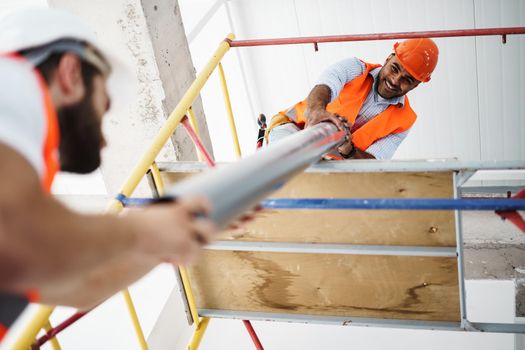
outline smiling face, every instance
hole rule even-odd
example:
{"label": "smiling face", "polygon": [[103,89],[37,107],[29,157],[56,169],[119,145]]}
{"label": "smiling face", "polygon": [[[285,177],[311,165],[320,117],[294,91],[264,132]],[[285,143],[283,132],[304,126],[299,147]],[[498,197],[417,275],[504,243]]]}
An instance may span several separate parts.
{"label": "smiling face", "polygon": [[420,81],[411,76],[403,67],[395,55],[391,54],[386,60],[384,65],[381,69],[378,76],[379,79],[377,89],[380,96],[386,99],[390,99],[404,95],[419,85]]}

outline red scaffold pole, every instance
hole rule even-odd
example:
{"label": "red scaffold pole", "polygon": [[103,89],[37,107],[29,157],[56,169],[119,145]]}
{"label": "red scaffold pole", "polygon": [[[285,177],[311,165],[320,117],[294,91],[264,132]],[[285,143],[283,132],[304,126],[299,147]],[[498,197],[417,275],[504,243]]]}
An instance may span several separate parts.
{"label": "red scaffold pole", "polygon": [[194,144],[204,157],[206,162],[209,167],[215,167],[215,163],[211,156],[207,150],[202,143],[199,137],[191,125],[187,116],[184,116],[181,122]]}
{"label": "red scaffold pole", "polygon": [[77,321],[89,312],[77,312],[58,325],[54,327],[49,330],[42,336],[38,339],[32,347],[32,350],[37,350],[48,341],[56,336],[65,329]]}
{"label": "red scaffold pole", "polygon": [[243,320],[243,322],[255,346],[257,350],[264,350],[264,349],[252,325],[250,321],[248,320]]}
{"label": "red scaffold pole", "polygon": [[[515,226],[525,234],[525,221],[518,211],[496,211],[496,214],[500,216],[502,219],[506,219],[513,223]],[[525,188],[520,191],[514,196],[511,198],[525,198]]]}
{"label": "red scaffold pole", "polygon": [[[204,157],[209,167],[215,167],[215,163],[213,159],[205,147],[197,134],[191,125],[186,115],[181,122],[188,134],[191,139],[195,145]],[[257,350],[264,350],[264,349],[258,337],[249,320],[243,320],[243,324],[244,324]]]}
{"label": "red scaffold pole", "polygon": [[335,42],[368,41],[418,38],[462,37],[469,36],[491,36],[496,35],[501,36],[505,44],[507,35],[525,34],[525,27],[506,27],[504,28],[465,29],[453,30],[425,31],[366,34],[337,35],[329,36],[294,37],[266,39],[238,40],[224,39],[229,43],[230,47],[240,47],[261,46],[276,45],[299,44],[313,44]]}

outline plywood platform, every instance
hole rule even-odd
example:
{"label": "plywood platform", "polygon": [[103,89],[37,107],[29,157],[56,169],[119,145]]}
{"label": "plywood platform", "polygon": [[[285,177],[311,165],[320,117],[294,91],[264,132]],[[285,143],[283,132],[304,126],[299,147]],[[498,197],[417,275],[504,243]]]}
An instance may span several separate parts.
{"label": "plywood platform", "polygon": [[[229,240],[276,242],[298,242],[321,243],[437,246],[455,246],[455,220],[453,211],[426,211],[386,210],[382,211],[348,210],[327,211],[323,210],[266,210],[259,214],[257,220],[247,224],[243,229],[223,233],[220,239]],[[291,180],[281,189],[272,194],[272,198],[453,198],[453,181],[451,172],[433,172],[431,173],[303,173]],[[195,174],[190,172],[164,173],[164,181],[169,184]]]}
{"label": "plywood platform", "polygon": [[[211,309],[283,314],[357,317],[425,321],[460,321],[457,263],[456,257],[364,255],[304,253],[283,253],[263,251],[206,251],[199,264],[188,269],[199,309]],[[219,239],[226,241],[296,243],[319,243],[365,245],[447,247],[456,247],[455,218],[453,211],[404,211],[386,210],[382,211],[274,210],[267,210],[241,230],[222,233]],[[313,172],[300,174],[270,197],[277,198],[453,198],[453,171],[436,172],[341,172],[333,173]],[[166,185],[191,175],[193,171],[163,173]]]}
{"label": "plywood platform", "polygon": [[457,264],[454,258],[335,255],[250,252],[208,251],[198,265],[189,269],[192,285],[199,308],[245,311],[289,313],[293,314],[426,320],[459,321],[459,310]]}

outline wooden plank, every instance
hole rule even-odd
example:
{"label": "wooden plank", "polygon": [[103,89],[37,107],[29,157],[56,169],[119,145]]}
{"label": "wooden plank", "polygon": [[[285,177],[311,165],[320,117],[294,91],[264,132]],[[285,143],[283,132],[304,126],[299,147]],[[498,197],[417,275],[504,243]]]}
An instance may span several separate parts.
{"label": "wooden plank", "polygon": [[[291,179],[280,189],[271,195],[272,198],[379,198],[453,198],[453,187],[452,172],[395,172],[343,173],[310,173],[304,172]],[[161,172],[166,185],[178,182],[190,176],[195,175],[199,172]]]}
{"label": "wooden plank", "polygon": [[460,320],[457,264],[455,258],[344,255],[333,255],[288,253],[211,251],[207,251],[198,264],[188,269],[198,308],[260,312],[270,312],[312,315],[443,321],[456,321]]}
{"label": "wooden plank", "polygon": [[331,198],[453,198],[452,172],[412,173],[401,173],[385,172],[383,173],[303,173],[293,178],[271,196],[275,198],[321,198],[325,197]]}
{"label": "wooden plank", "polygon": [[[248,223],[238,230],[224,232],[220,237],[221,240],[259,241],[272,242],[297,242],[320,243],[360,244],[405,245],[434,246],[455,246],[456,242],[454,211],[399,211],[391,210],[377,211],[355,210],[265,210],[253,221]],[[271,196],[276,198],[453,198],[453,181],[451,172],[408,173],[303,173],[295,177]],[[166,183],[176,182],[195,173],[163,173]]]}
{"label": "wooden plank", "polygon": [[225,232],[220,235],[219,240],[226,240],[277,242],[339,243],[337,244],[394,245],[441,246],[455,246],[454,216],[450,212],[440,211],[425,212],[407,211],[366,211],[288,210],[284,211],[266,210],[258,215],[256,220],[248,223],[238,229]]}

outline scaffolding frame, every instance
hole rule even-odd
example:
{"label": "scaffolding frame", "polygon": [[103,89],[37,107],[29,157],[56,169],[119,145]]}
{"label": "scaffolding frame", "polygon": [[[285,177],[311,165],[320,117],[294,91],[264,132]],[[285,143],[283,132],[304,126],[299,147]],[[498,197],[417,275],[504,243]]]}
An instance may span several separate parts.
{"label": "scaffolding frame", "polygon": [[[117,214],[124,208],[121,198],[130,197],[145,175],[151,184],[155,184],[157,195],[162,193],[158,186],[162,184],[155,158],[187,114],[194,129],[197,127],[192,109],[192,104],[214,70],[218,68],[231,132],[237,157],[242,157],[225,76],[221,61],[231,47],[241,47],[271,45],[300,44],[311,43],[317,52],[319,43],[398,39],[426,37],[446,37],[500,35],[505,45],[507,35],[525,34],[525,27],[508,28],[467,29],[461,30],[408,32],[352,35],[326,36],[253,40],[236,40],[234,35],[230,34],[221,42],[211,58],[198,75],[175,108],[171,113],[150,146],[133,169],[116,197],[107,206],[106,213]],[[42,305],[18,338],[12,350],[26,350],[33,344],[40,345],[49,340],[54,350],[61,349],[55,336],[85,314],[78,313],[54,328],[49,325],[49,318],[53,311],[53,307]],[[193,298],[186,270],[180,267],[180,279],[184,287],[185,302],[188,306],[190,315],[196,326],[195,332],[188,348],[197,349],[209,323],[210,317],[234,316],[225,311],[221,314],[213,310],[201,310],[200,316]],[[141,349],[146,350],[148,347],[129,291],[127,289],[122,292]],[[461,330],[482,330],[497,331],[501,326],[491,327],[469,323],[466,317],[465,305],[461,304]],[[456,184],[463,183],[472,173],[458,172],[454,178]],[[261,314],[245,313],[244,319],[271,319]],[[254,330],[245,323],[257,349],[263,348],[253,336]],[[43,328],[46,332],[44,341],[39,341],[36,337]],[[461,259],[458,259],[458,266],[463,279],[463,265]],[[202,161],[206,157],[200,148],[197,156]],[[361,320],[353,320],[354,324],[373,325]],[[435,324],[432,329],[440,329],[451,325]],[[456,226],[461,218],[456,210]],[[457,251],[458,256],[463,256],[461,247]],[[286,320],[276,315],[274,320]],[[304,319],[296,318],[296,322],[304,322]],[[457,241],[463,241],[460,232]],[[461,286],[461,293],[464,298],[464,288]],[[187,130],[191,130],[191,126],[185,125]],[[199,130],[193,130],[197,136]],[[453,186],[457,192],[459,186]],[[334,318],[335,323],[339,322]]]}
{"label": "scaffolding frame", "polygon": [[[215,318],[244,319],[279,322],[312,323],[351,326],[403,328],[434,330],[467,331],[506,333],[525,333],[525,324],[508,323],[474,322],[469,321],[467,316],[463,253],[463,233],[461,219],[461,210],[454,211],[455,219],[456,247],[398,246],[384,245],[362,245],[311,243],[266,242],[254,241],[217,241],[204,248],[210,250],[266,252],[324,254],[417,256],[424,257],[457,257],[460,310],[460,322],[391,319],[291,314],[283,314],[271,312],[255,312],[220,309],[198,309],[198,314],[204,317]],[[386,170],[396,172],[432,172],[453,171],[453,195],[456,207],[461,208],[461,187],[465,181],[479,170],[525,170],[525,161],[481,162],[438,161],[429,163],[408,161],[376,161],[372,163],[367,161],[337,162],[326,162],[312,165],[306,172],[354,172],[381,172]],[[168,172],[180,170],[178,164],[170,163],[159,163],[160,170]],[[278,209],[319,209],[319,207],[300,204],[295,206],[279,205]],[[203,168],[197,164],[184,164],[181,168],[186,172],[200,172]],[[271,199],[265,202],[289,201],[301,203],[301,199]],[[519,211],[525,207],[525,200],[514,200]],[[383,210],[386,208],[368,205],[367,210]],[[437,199],[426,199],[430,204],[439,203]],[[189,297],[181,292],[182,299],[186,302]],[[404,209],[398,205],[385,209]],[[480,206],[475,210],[494,210]],[[431,209],[444,209],[437,206]],[[331,201],[326,198],[319,201]],[[349,209],[344,206],[338,209]],[[276,208],[270,204],[268,208]],[[398,201],[408,201],[406,198]],[[503,204],[504,199],[499,199]],[[477,202],[485,202],[478,199]]]}

